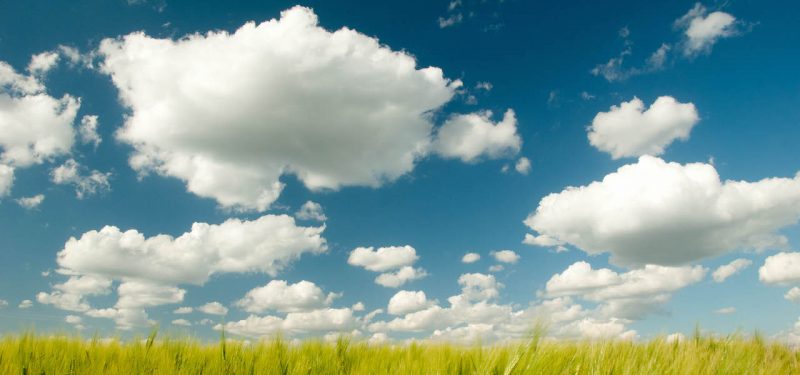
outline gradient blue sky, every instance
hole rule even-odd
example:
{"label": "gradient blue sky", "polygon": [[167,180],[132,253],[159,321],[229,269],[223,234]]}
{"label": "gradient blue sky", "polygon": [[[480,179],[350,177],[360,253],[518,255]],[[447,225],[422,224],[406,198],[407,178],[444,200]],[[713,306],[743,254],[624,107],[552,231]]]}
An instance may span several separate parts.
{"label": "gradient blue sky", "polygon": [[[67,125],[78,129],[83,115],[98,115],[99,147],[80,142],[29,165],[15,165],[13,186],[0,200],[0,301],[0,332],[7,333],[34,326],[40,331],[83,329],[83,333],[113,334],[120,324],[90,311],[115,307],[122,275],[104,274],[114,284],[100,295],[82,296],[91,309],[66,310],[37,297],[69,279],[56,259],[68,239],[107,226],[136,230],[147,237],[163,234],[179,237],[196,222],[219,224],[232,217],[251,222],[267,215],[294,215],[305,201],[318,202],[324,211],[327,252],[303,255],[272,276],[261,272],[219,272],[202,285],[178,282],[169,285],[186,290],[182,300],[144,307],[149,320],[167,330],[214,338],[214,324],[270,316],[285,320],[282,329],[299,338],[348,331],[374,340],[439,337],[456,340],[514,338],[509,319],[550,319],[554,336],[570,337],[602,335],[645,338],[660,334],[690,333],[696,325],[718,333],[759,330],[784,338],[796,338],[797,304],[783,295],[800,282],[800,263],[791,263],[800,238],[800,178],[800,154],[795,147],[800,136],[800,29],[800,3],[790,2],[729,1],[696,5],[693,1],[536,3],[524,1],[282,2],[117,1],[7,2],[0,5],[0,59],[24,76],[32,55],[50,51],[60,53],[58,62],[38,78],[54,99],[66,94],[80,99],[80,109]],[[322,28],[331,32],[346,27],[416,59],[417,68],[439,67],[446,78],[464,83],[430,113],[411,113],[435,128],[467,126],[459,115],[491,110],[494,116],[477,120],[494,131],[508,108],[514,110],[518,149],[505,137],[494,154],[488,145],[477,145],[479,155],[471,161],[433,145],[405,172],[376,184],[348,182],[335,189],[314,190],[290,172],[279,177],[286,186],[269,208],[227,207],[216,199],[187,191],[186,180],[156,173],[141,178],[128,162],[135,149],[119,135],[127,120],[137,117],[137,109],[121,102],[119,87],[102,67],[107,56],[97,52],[103,40],[142,31],[152,39],[181,40],[186,34],[236,30],[248,21],[267,22],[296,5],[312,8]],[[724,181],[748,181],[753,187],[719,209],[731,215],[710,223],[702,211],[710,198],[670,202],[691,195],[695,186],[662,186],[661,175],[633,175],[621,185],[632,187],[630,205],[650,199],[635,187],[663,188],[670,217],[653,207],[631,208],[634,216],[610,217],[628,207],[603,206],[602,198],[590,195],[584,204],[555,206],[569,223],[542,216],[542,228],[530,228],[523,223],[549,194],[599,181],[626,165],[642,165],[648,161],[683,169],[689,163],[704,163]],[[635,152],[619,159],[591,144],[587,137],[596,115],[639,97],[646,109],[662,95],[692,106],[698,120],[690,121],[685,141],[663,136],[664,153]],[[249,291],[273,280],[314,282],[324,293],[343,293],[329,304],[293,308],[295,315],[332,309],[350,317],[344,323],[327,321],[318,329],[288,325],[285,311],[267,308],[252,314],[236,303]],[[378,274],[347,262],[356,247],[413,246],[426,276],[393,289],[373,282]],[[631,259],[646,259],[657,251],[669,273],[695,270],[695,278],[681,286],[660,285],[615,299],[607,289],[645,283],[625,273],[656,272],[639,263],[608,261],[616,246],[633,247]],[[472,299],[464,309],[495,306],[482,321],[451,320],[446,315],[465,315],[448,302],[448,296],[466,296],[458,277],[473,273],[492,275],[495,284],[478,286],[499,295]],[[421,322],[412,330],[392,329],[390,322],[420,318],[387,313],[387,303],[400,290],[425,292],[427,302],[407,309],[432,313],[442,323]],[[74,159],[85,178],[92,170],[108,176],[108,187],[76,197],[76,184],[54,183],[53,170]],[[243,93],[230,92],[212,76],[203,77],[217,95],[208,102],[244,94],[268,107],[291,85],[303,85],[302,77]],[[685,128],[687,120],[674,120],[671,107],[650,117],[612,118],[609,126]],[[699,22],[724,14],[735,19],[700,36],[703,48],[693,49],[686,28],[675,21],[687,14]],[[593,269],[560,295],[547,287],[549,280],[582,260]],[[258,138],[259,129],[273,126],[272,119],[247,118],[254,135],[249,146],[229,145],[232,149],[252,147],[267,149],[291,140]],[[316,111],[325,119],[327,104],[294,98],[307,133],[329,125],[302,117]],[[521,243],[527,232],[558,237],[567,251]],[[712,272],[740,257],[752,262],[722,282],[714,282]],[[8,133],[37,119],[29,117],[16,126],[4,113],[13,109],[0,106],[0,129]],[[204,314],[198,307],[215,300],[230,309],[225,316]],[[175,62],[179,70],[205,64],[216,52]],[[215,124],[213,119],[194,122],[184,108],[166,108],[167,112],[188,118],[186,127]],[[514,263],[498,263],[491,253],[509,249],[520,256]],[[627,221],[632,227],[615,234],[603,232],[604,222]],[[608,141],[626,143],[642,135],[624,130],[610,135]],[[43,193],[45,199],[35,208],[23,208],[16,200]],[[553,301],[583,310],[544,312],[542,306]],[[198,153],[214,146],[214,136],[185,147]],[[624,299],[637,313],[602,310]],[[530,172],[518,173],[513,166],[523,156],[531,161]],[[669,47],[661,64],[647,59],[664,44]],[[174,125],[149,116],[153,128],[169,132]],[[72,62],[59,45],[80,51],[83,61]],[[13,99],[26,96],[4,83],[2,96]],[[259,336],[244,325],[228,328],[243,337]],[[606,76],[593,69],[622,58]],[[376,125],[401,135],[403,122]],[[766,178],[779,178],[777,191],[757,183]],[[479,262],[464,264],[461,257],[470,252],[481,254]],[[351,84],[334,76],[315,76],[346,88]],[[330,146],[346,154],[364,142]],[[147,324],[133,325],[124,335],[147,331]],[[322,226],[320,221],[297,219],[297,226]],[[768,257],[783,252],[770,269],[764,265]],[[194,308],[191,314],[172,313],[180,306]],[[682,222],[693,222],[690,229],[671,231]],[[365,311],[344,311],[360,301]],[[127,274],[126,281],[154,282]],[[368,323],[363,315],[382,308]],[[174,325],[175,319],[185,319],[191,326]],[[313,158],[316,150],[307,147],[304,155]],[[0,138],[0,152],[11,146]],[[702,241],[710,250],[692,248]],[[315,50],[297,52],[315,58]],[[336,67],[319,74],[337,74]],[[476,87],[485,81],[491,90]],[[17,306],[30,299],[31,307]]]}

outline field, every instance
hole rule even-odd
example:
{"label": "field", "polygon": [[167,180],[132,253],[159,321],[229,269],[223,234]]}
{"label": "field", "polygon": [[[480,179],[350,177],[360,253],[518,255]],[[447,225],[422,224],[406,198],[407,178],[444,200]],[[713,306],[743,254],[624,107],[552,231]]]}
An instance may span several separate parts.
{"label": "field", "polygon": [[716,338],[698,336],[678,342],[668,342],[661,338],[646,342],[560,342],[532,339],[525,344],[490,346],[459,346],[442,344],[374,345],[342,338],[334,343],[310,340],[294,345],[280,338],[253,344],[222,340],[216,344],[205,344],[189,339],[156,339],[154,334],[147,338],[127,342],[84,339],[66,336],[47,337],[26,334],[0,339],[0,373],[5,374],[781,374],[800,373],[799,353],[784,345],[768,342],[757,336],[750,338],[735,336]]}

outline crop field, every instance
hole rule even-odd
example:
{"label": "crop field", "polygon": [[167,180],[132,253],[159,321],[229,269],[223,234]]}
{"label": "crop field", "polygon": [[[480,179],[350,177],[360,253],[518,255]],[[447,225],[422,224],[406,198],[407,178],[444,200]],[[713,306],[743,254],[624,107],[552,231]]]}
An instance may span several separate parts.
{"label": "crop field", "polygon": [[446,344],[418,343],[406,345],[373,345],[344,338],[332,343],[314,340],[293,344],[279,338],[249,344],[224,339],[215,344],[204,344],[192,339],[158,339],[154,334],[147,338],[125,342],[62,336],[25,335],[7,336],[0,340],[0,373],[5,374],[783,374],[800,373],[799,353],[784,345],[767,341],[757,336],[750,338],[735,336],[717,338],[697,336],[680,341],[669,342],[662,338],[644,342],[615,341],[597,342],[550,341],[533,338],[526,343],[488,346],[458,346]]}

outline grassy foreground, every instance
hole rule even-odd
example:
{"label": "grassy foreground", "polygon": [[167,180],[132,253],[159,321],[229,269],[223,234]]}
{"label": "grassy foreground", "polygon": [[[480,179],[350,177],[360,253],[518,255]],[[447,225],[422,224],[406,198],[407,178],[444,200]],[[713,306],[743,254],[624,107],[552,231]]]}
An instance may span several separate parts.
{"label": "grassy foreground", "polygon": [[336,344],[308,340],[296,346],[279,339],[250,345],[232,342],[210,345],[184,339],[154,340],[154,335],[145,340],[137,340],[126,343],[85,340],[74,337],[42,337],[26,334],[0,339],[0,374],[781,374],[800,373],[799,353],[785,346],[767,342],[759,338],[745,339],[733,336],[728,338],[694,338],[671,343],[659,338],[648,342],[552,342],[533,339],[525,344],[516,345],[467,347],[441,344],[416,344],[401,346],[373,346],[341,338]]}

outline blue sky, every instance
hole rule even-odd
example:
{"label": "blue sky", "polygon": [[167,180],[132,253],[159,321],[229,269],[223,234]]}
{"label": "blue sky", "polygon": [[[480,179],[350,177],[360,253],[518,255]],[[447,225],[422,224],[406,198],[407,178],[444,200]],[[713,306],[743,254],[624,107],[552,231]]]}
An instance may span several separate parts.
{"label": "blue sky", "polygon": [[[503,341],[518,338],[537,320],[549,321],[551,335],[558,338],[639,337],[691,332],[696,325],[717,333],[758,330],[794,341],[800,290],[800,228],[800,156],[794,144],[800,133],[797,3],[709,2],[531,4],[523,1],[484,1],[365,3],[330,2],[210,3],[145,0],[6,3],[0,17],[0,332],[68,330],[133,335],[156,323],[164,330],[214,338],[222,327],[237,336],[253,339],[281,332],[297,338],[346,332],[372,341],[420,339]],[[470,264],[461,259],[469,252],[481,257]]]}

